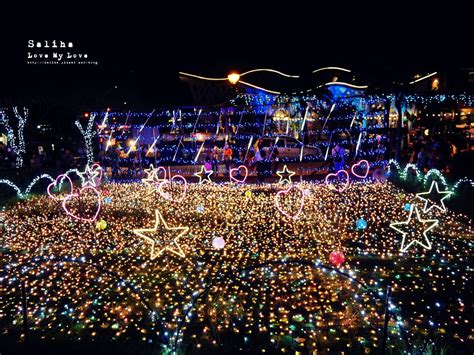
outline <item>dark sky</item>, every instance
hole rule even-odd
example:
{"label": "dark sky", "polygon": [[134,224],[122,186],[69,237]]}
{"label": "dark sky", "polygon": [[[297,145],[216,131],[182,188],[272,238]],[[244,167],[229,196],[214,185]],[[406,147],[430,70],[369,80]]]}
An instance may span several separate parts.
{"label": "dark sky", "polygon": [[[471,48],[473,31],[468,22],[469,8],[439,8],[435,5],[414,7],[414,3],[397,3],[380,2],[369,6],[361,5],[361,1],[345,4],[340,2],[329,5],[309,5],[287,2],[283,5],[275,1],[268,6],[258,5],[254,2],[248,4],[237,2],[217,6],[204,6],[201,1],[192,6],[177,1],[172,8],[148,7],[137,5],[88,5],[79,2],[73,7],[68,3],[49,11],[41,7],[1,11],[0,100],[36,100],[92,107],[107,101],[128,101],[130,105],[149,107],[189,103],[188,91],[178,78],[179,70],[206,75],[225,76],[231,68],[239,71],[258,67],[269,67],[300,75],[322,66],[343,66],[351,68],[366,80],[404,80],[417,71],[452,70],[474,65],[474,52]],[[51,66],[26,64],[27,42],[31,39],[36,41],[53,40],[72,41],[76,49],[83,51],[99,62],[99,66]]]}

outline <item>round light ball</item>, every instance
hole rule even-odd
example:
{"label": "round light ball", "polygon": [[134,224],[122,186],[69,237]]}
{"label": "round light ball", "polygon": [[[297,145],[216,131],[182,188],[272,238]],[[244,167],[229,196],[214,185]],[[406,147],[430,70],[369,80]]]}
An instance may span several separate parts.
{"label": "round light ball", "polygon": [[368,224],[366,220],[362,218],[361,218],[356,221],[356,225],[357,229],[362,230],[367,228]]}
{"label": "round light ball", "polygon": [[332,264],[336,266],[338,266],[342,264],[345,260],[345,256],[344,256],[343,252],[339,251],[332,251],[330,254],[329,259]]}
{"label": "round light ball", "polygon": [[225,240],[221,237],[217,237],[212,240],[212,244],[213,248],[218,249],[223,249],[225,246]]}

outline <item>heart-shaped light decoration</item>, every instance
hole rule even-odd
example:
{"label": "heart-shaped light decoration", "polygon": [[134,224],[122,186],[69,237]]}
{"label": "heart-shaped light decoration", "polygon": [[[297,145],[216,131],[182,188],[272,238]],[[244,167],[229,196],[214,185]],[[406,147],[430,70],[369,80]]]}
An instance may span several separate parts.
{"label": "heart-shaped light decoration", "polygon": [[[186,196],[187,190],[187,180],[183,176],[179,175],[174,175],[171,179],[162,181],[158,186],[158,191],[161,196],[167,200],[179,203],[183,201]],[[172,187],[172,183],[185,186],[179,196],[173,196],[171,192],[167,191],[168,187]]]}
{"label": "heart-shaped light decoration", "polygon": [[[241,165],[236,168],[231,168],[229,174],[231,183],[232,182],[241,183],[245,183],[246,180],[248,176],[248,170],[246,166],[245,165]],[[240,169],[244,169],[245,173],[243,179],[238,179],[233,176],[236,174],[240,174]]]}
{"label": "heart-shaped light decoration", "polygon": [[[302,212],[304,205],[304,200],[305,196],[304,192],[299,186],[295,185],[291,185],[288,189],[284,190],[280,190],[275,196],[275,205],[279,212],[291,219],[298,219],[300,215]],[[295,214],[294,210],[292,211],[288,211],[282,208],[282,205],[280,201],[285,195],[290,194],[292,190],[297,190],[301,197],[296,205],[297,205],[298,208]]]}
{"label": "heart-shaped light decoration", "polygon": [[[68,184],[69,184],[69,192],[65,194],[67,195],[72,194],[73,190],[73,185],[71,180],[68,175],[62,174],[61,173],[54,181],[48,185],[47,190],[47,194],[52,198],[59,201],[64,199],[64,197],[60,197],[55,195],[51,190],[57,187],[57,190],[60,191],[60,186],[63,182],[64,179],[66,179]],[[58,187],[58,183],[59,181],[59,185]]]}
{"label": "heart-shaped light decoration", "polygon": [[[369,162],[366,160],[362,160],[357,163],[353,165],[352,164],[351,171],[353,175],[362,179],[364,179],[368,176],[370,167],[369,166]],[[365,172],[362,174],[358,174],[358,169],[360,173],[361,171]]]}
{"label": "heart-shaped light decoration", "polygon": [[[156,171],[156,176],[158,180],[159,181],[168,179],[167,178],[167,173],[166,169],[162,166],[158,166],[155,171]],[[163,172],[163,176],[162,178],[159,176],[160,172]]]}
{"label": "heart-shaped light decoration", "polygon": [[[95,188],[91,186],[86,186],[81,188],[78,193],[73,193],[66,196],[63,200],[62,206],[66,213],[66,214],[75,219],[86,222],[92,222],[96,220],[100,212],[101,208],[101,197],[99,191]],[[76,214],[78,213],[73,211],[69,205],[76,198],[81,198],[81,195],[85,194],[85,192],[92,192],[97,198],[95,209],[95,211],[93,210],[89,217],[84,217]]]}
{"label": "heart-shaped light decoration", "polygon": [[98,172],[99,174],[100,175],[96,178],[101,179],[103,176],[103,171],[100,165],[101,164],[95,163],[93,164],[92,164],[90,168],[92,172]]}
{"label": "heart-shaped light decoration", "polygon": [[[340,170],[336,173],[331,173],[327,175],[325,179],[325,183],[328,187],[329,189],[339,191],[337,192],[341,193],[346,190],[349,185],[349,174],[344,170]],[[343,183],[342,187],[336,187],[333,182],[330,181],[331,178],[335,178],[338,182],[340,177],[341,177],[345,180]]]}

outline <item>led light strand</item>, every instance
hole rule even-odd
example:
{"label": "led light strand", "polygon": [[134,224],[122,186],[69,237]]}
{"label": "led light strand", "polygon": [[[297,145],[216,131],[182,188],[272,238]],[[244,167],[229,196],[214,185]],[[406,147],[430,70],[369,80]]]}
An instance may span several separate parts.
{"label": "led light strand", "polygon": [[84,139],[86,149],[87,159],[87,164],[92,164],[94,160],[93,151],[92,140],[94,136],[93,128],[96,115],[91,113],[85,131],[84,129],[79,121],[75,121],[75,124],[81,133]]}

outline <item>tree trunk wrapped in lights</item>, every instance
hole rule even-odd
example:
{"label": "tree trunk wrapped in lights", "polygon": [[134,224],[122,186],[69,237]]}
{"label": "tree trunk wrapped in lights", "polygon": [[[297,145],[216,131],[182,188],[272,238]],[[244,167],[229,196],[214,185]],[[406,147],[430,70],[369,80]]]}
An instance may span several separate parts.
{"label": "tree trunk wrapped in lights", "polygon": [[26,122],[28,118],[28,109],[23,107],[23,116],[18,112],[18,108],[14,106],[13,111],[15,116],[18,120],[18,136],[15,136],[14,129],[10,126],[10,122],[4,109],[0,109],[0,125],[3,125],[7,131],[8,141],[15,155],[15,165],[17,169],[23,166],[23,156],[26,152],[26,148],[24,138],[24,127]]}

